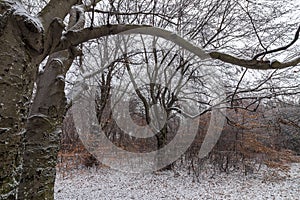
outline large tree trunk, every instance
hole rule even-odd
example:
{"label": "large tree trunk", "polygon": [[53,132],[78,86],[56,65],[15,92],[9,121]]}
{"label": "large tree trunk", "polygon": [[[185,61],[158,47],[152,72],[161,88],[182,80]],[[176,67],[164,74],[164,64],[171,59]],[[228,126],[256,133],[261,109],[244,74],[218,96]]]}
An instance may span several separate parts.
{"label": "large tree trunk", "polygon": [[[55,17],[64,17],[77,0],[64,1],[65,7],[59,9],[60,5],[56,1],[52,1],[48,4],[40,15],[43,23],[37,18],[30,16],[25,10],[18,0],[0,0],[0,7],[0,92],[1,96],[0,111],[0,199],[32,199],[36,200],[43,199],[54,199],[55,169],[59,147],[61,127],[65,110],[64,78],[75,57],[80,53],[76,48],[70,45],[63,50],[50,55],[43,72],[36,77],[39,64],[59,42],[64,28],[62,21]],[[84,27],[84,16],[81,8],[73,7],[71,11],[68,29],[76,30]],[[33,88],[35,81],[37,86],[34,98],[32,98]],[[56,16],[52,16],[50,9],[54,9]]]}
{"label": "large tree trunk", "polygon": [[1,2],[0,14],[0,96],[1,100],[0,101],[0,199],[15,199],[21,169],[22,153],[21,155],[22,146],[21,142],[25,128],[25,124],[28,112],[28,107],[32,92],[36,66],[32,63],[31,53],[31,49],[24,43],[24,39],[22,29],[26,29],[21,15],[20,18],[16,18],[10,13],[3,14],[3,9],[8,8],[8,6]]}
{"label": "large tree trunk", "polygon": [[[0,1],[0,95],[1,99],[0,104],[0,199],[32,199],[36,200],[41,199],[54,199],[54,193],[55,170],[57,154],[59,148],[59,139],[62,121],[65,111],[64,76],[71,64],[74,58],[73,53],[68,51],[59,52],[51,55],[45,68],[44,73],[38,74],[37,82],[36,77],[39,62],[43,56],[44,52],[44,32],[39,20],[28,15],[17,1]],[[34,99],[32,103],[33,86],[36,81],[37,87]]]}

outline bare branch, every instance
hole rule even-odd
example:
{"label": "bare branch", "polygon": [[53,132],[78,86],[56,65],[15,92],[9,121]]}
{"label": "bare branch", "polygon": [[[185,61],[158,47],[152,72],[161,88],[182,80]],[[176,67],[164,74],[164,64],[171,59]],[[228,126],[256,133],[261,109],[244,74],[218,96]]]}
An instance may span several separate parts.
{"label": "bare branch", "polygon": [[255,59],[259,58],[259,57],[267,54],[274,53],[280,51],[286,50],[287,49],[291,46],[298,40],[300,31],[300,26],[299,26],[296,32],[293,40],[288,45],[275,49],[268,51],[262,52],[256,55],[255,55],[253,59]]}
{"label": "bare branch", "polygon": [[200,48],[194,45],[188,41],[174,33],[163,29],[146,25],[106,25],[90,29],[91,28],[86,28],[80,31],[68,31],[65,36],[56,50],[60,50],[68,48],[70,46],[76,45],[87,41],[91,39],[95,39],[100,37],[118,34],[139,34],[150,35],[160,37],[173,42],[181,47],[190,51],[197,55],[199,58],[204,59],[209,58],[209,55]]}
{"label": "bare branch", "polygon": [[64,35],[60,44],[54,51],[58,51],[66,49],[70,47],[71,46],[75,46],[82,43],[86,42],[92,39],[95,39],[106,36],[113,35],[130,30],[139,28],[144,27],[149,27],[146,25],[102,25],[104,26],[95,27],[91,29],[92,28],[85,28],[81,30],[77,31],[69,31],[65,34]]}
{"label": "bare branch", "polygon": [[247,68],[242,75],[236,87],[231,99],[231,107],[233,107],[234,96],[235,96],[242,81],[244,77],[248,70]]}
{"label": "bare branch", "polygon": [[196,46],[191,43],[183,38],[172,32],[159,28],[146,25],[106,25],[90,29],[91,28],[86,28],[79,31],[68,31],[64,36],[61,42],[55,50],[56,51],[66,49],[71,46],[75,46],[79,44],[87,41],[91,39],[95,39],[101,37],[118,34],[139,34],[150,35],[160,37],[173,42],[179,46],[195,54],[201,59],[205,59],[210,58],[220,60],[224,62],[247,68],[252,69],[266,70],[269,69],[281,69],[289,67],[298,65],[300,62],[300,57],[294,59],[290,61],[282,63],[278,61],[273,62],[260,60],[250,59],[252,60],[246,59],[238,58],[228,54],[219,52],[214,52],[206,53],[203,49]]}
{"label": "bare branch", "polygon": [[118,16],[122,16],[139,15],[149,15],[156,16],[174,25],[179,25],[171,20],[174,18],[167,15],[167,14],[151,12],[150,11],[148,12],[141,11],[135,12],[127,12],[111,11],[105,11],[97,9],[93,10],[92,8],[87,11],[92,12],[106,14]]}
{"label": "bare branch", "polygon": [[281,69],[298,65],[300,62],[300,57],[296,58],[295,59],[284,63],[277,61],[272,62],[268,61],[256,60],[252,59],[252,60],[243,59],[232,56],[228,54],[217,52],[212,52],[208,54],[214,59],[220,60],[224,62],[243,67],[251,69],[265,70],[272,69]]}

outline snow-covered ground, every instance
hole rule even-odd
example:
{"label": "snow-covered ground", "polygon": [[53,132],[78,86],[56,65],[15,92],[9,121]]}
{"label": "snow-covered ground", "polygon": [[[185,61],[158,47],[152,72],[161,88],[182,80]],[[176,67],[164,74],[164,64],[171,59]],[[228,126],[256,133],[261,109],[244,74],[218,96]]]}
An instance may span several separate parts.
{"label": "snow-covered ground", "polygon": [[274,174],[266,170],[262,170],[257,173],[245,176],[241,173],[235,173],[227,174],[223,173],[214,175],[213,177],[203,174],[199,176],[199,181],[193,181],[193,176],[181,171],[175,172],[171,171],[167,172],[160,172],[148,174],[129,174],[106,168],[77,170],[73,171],[66,176],[58,173],[55,188],[55,200],[130,200],[134,199],[139,200],[150,200],[163,199],[172,200],[181,199],[185,200],[194,199],[196,200],[201,199],[236,199],[240,200],[249,199],[260,199],[293,200],[300,199],[300,164],[291,164],[291,171],[287,174]]}

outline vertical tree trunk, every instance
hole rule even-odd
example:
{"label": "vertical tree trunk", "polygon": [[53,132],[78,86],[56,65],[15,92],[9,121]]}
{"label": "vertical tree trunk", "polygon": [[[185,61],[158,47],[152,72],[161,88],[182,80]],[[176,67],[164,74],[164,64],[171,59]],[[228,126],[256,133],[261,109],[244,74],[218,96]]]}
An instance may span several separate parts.
{"label": "vertical tree trunk", "polygon": [[69,59],[69,55],[68,51],[56,53],[50,56],[43,72],[38,76],[37,83],[37,91],[26,126],[26,131],[24,135],[24,142],[23,169],[19,188],[18,199],[37,199],[54,199],[54,187],[56,170],[55,170],[60,143],[61,127],[66,106],[64,88],[65,84],[64,80],[66,69],[68,69],[74,59]]}
{"label": "vertical tree trunk", "polygon": [[[157,140],[157,148],[158,150],[164,147],[168,142],[167,138],[168,132],[167,125],[166,123],[162,129],[161,129],[159,133],[155,135]],[[161,162],[162,164],[168,155],[166,153],[168,152],[163,152],[157,151],[157,162],[159,166]],[[164,171],[165,170],[171,170],[172,168],[172,164],[168,164],[168,165],[160,169],[160,170]]]}
{"label": "vertical tree trunk", "polygon": [[[33,17],[28,14],[18,0],[0,0],[0,93],[1,97],[0,110],[0,199],[22,199],[20,200],[32,199],[36,200],[43,199],[54,199],[54,194],[55,168],[60,139],[61,126],[65,110],[64,78],[67,71],[71,65],[77,53],[76,48],[70,47],[70,50],[61,51],[50,55],[43,73],[39,74],[36,81],[36,76],[39,62],[47,55],[50,47],[55,46],[60,39],[63,28],[62,24],[56,19],[48,19],[54,22],[50,24],[51,28],[45,35],[43,26],[39,19]],[[34,100],[31,107],[33,88],[33,82],[37,83],[37,89]],[[69,2],[70,6],[75,2]],[[77,9],[79,13],[82,10]],[[78,21],[74,21],[73,25]]]}
{"label": "vertical tree trunk", "polygon": [[29,52],[21,37],[21,31],[17,27],[21,26],[14,18],[9,15],[2,15],[0,18],[0,95],[0,199],[14,199],[19,181],[21,166],[21,151],[22,145],[21,141],[28,112],[28,107],[32,92],[35,72],[35,67],[32,63],[31,57]]}

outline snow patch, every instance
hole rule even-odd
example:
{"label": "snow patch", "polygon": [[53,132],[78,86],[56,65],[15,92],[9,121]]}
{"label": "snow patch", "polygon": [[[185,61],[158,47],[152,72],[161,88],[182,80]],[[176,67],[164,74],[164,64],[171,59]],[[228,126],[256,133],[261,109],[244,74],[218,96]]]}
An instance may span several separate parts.
{"label": "snow patch", "polygon": [[126,200],[135,199],[139,200],[172,199],[180,199],[184,200],[195,199],[256,199],[298,199],[300,192],[300,164],[292,164],[290,173],[286,175],[284,179],[280,179],[273,177],[275,181],[266,180],[266,177],[273,175],[267,169],[261,170],[259,173],[246,176],[241,173],[237,173],[227,174],[223,173],[212,176],[203,174],[199,177],[199,181],[194,181],[192,176],[183,171],[173,172],[164,172],[145,174],[130,174],[121,172],[106,168],[102,168],[97,170],[93,169],[83,169],[74,171],[66,177],[58,173],[55,188],[55,200],[69,200],[73,199],[92,200],[112,199],[117,200]]}
{"label": "snow patch", "polygon": [[26,22],[27,22],[34,25],[34,26],[37,30],[40,33],[44,31],[43,25],[42,24],[39,19],[32,16],[31,16],[19,2],[14,2],[16,3],[13,3],[11,8],[16,16],[19,16],[26,20]]}

